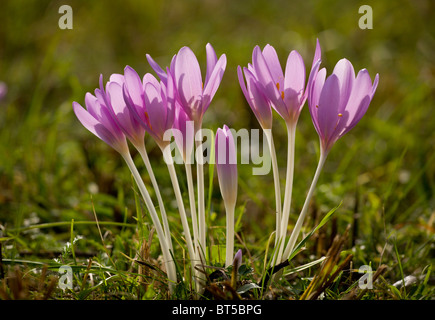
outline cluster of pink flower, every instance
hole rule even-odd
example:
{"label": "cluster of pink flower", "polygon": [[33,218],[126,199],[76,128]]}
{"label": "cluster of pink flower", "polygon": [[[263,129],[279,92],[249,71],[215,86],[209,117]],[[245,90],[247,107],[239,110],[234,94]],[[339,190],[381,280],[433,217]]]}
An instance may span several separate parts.
{"label": "cluster of pink flower", "polygon": [[[321,169],[332,146],[338,139],[355,126],[365,113],[372,99],[378,83],[378,74],[373,83],[366,69],[362,69],[356,76],[352,64],[346,59],[339,60],[330,76],[326,77],[326,68],[320,69],[321,59],[321,49],[318,41],[307,84],[303,59],[297,51],[292,51],[288,57],[284,73],[276,52],[269,44],[262,51],[258,46],[253,49],[252,63],[244,68],[238,67],[238,75],[241,88],[253,112],[267,135],[273,166],[276,202],[276,234],[274,263],[279,263],[290,257]],[[169,280],[169,287],[172,292],[177,281],[172,254],[172,241],[163,202],[145,148],[145,133],[149,134],[161,149],[164,157],[170,156],[165,132],[178,129],[184,136],[183,143],[176,143],[184,160],[191,157],[193,151],[194,137],[188,138],[185,130],[187,121],[193,121],[195,136],[201,132],[203,116],[210,104],[221,82],[226,66],[225,53],[218,59],[212,45],[206,44],[207,67],[204,82],[197,59],[190,48],[184,46],[173,58],[169,67],[164,70],[147,54],[147,60],[160,79],[148,73],[141,79],[137,72],[127,65],[123,74],[113,74],[104,87],[102,76],[94,95],[87,93],[85,97],[86,110],[78,102],[73,102],[73,108],[77,117],[86,128],[120,153],[129,167],[141,192],[157,231],[164,258]],[[320,138],[321,156],[306,202],[286,246],[285,241],[290,209],[293,178],[295,130],[300,113],[307,100],[314,126]],[[192,269],[199,293],[204,284],[204,275],[193,266],[205,263],[206,233],[204,199],[204,180],[203,165],[197,162],[197,203],[195,197],[190,162],[185,161],[190,204],[191,226],[188,221],[174,167],[170,161],[166,161],[176,197]],[[215,142],[215,158],[219,159],[219,153],[225,152],[226,161],[216,161],[219,184],[226,210],[227,218],[226,266],[233,264],[234,238],[234,212],[237,195],[237,170],[236,153],[233,137],[227,125],[217,130]],[[283,205],[281,200],[278,169],[271,131],[273,109],[284,119],[287,126],[289,139],[286,184]],[[139,151],[145,163],[159,201],[160,219],[157,213],[150,196],[130,156],[127,140]]]}

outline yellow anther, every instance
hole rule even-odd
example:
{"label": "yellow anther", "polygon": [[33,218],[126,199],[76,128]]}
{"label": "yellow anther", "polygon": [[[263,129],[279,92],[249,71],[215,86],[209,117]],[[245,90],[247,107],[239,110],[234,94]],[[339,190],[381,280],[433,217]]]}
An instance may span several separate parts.
{"label": "yellow anther", "polygon": [[344,115],[341,113],[339,113],[338,116],[341,117]]}
{"label": "yellow anther", "polygon": [[276,86],[279,91],[280,88],[280,84],[278,83],[280,82],[276,83]]}
{"label": "yellow anther", "polygon": [[281,97],[284,101],[284,91],[282,91],[281,93]]}

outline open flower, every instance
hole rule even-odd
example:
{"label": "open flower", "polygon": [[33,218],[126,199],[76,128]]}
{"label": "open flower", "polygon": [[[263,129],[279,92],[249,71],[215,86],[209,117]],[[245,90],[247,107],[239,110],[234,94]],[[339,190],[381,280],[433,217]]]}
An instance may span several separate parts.
{"label": "open flower", "polygon": [[102,74],[100,77],[100,88],[95,90],[96,96],[105,103],[112,115],[114,120],[126,136],[137,149],[142,148],[144,143],[145,131],[136,118],[127,106],[124,99],[123,92],[123,87],[125,83],[124,75],[120,74],[112,74],[104,89]]}
{"label": "open flower", "polygon": [[77,117],[84,127],[101,139],[121,154],[128,153],[128,147],[126,137],[121,129],[114,119],[103,97],[97,89],[95,96],[88,92],[85,96],[85,100],[86,110],[78,103],[74,101],[73,104],[73,110]]}
{"label": "open flower", "polygon": [[[248,68],[244,67],[242,72],[242,68],[238,66],[237,70],[239,82],[240,86],[245,97],[247,101],[258,121],[263,129],[272,129],[272,111],[270,102],[261,90],[257,79],[253,72],[252,68]],[[246,83],[245,85],[244,76],[246,79]]]}
{"label": "open flower", "polygon": [[320,138],[322,151],[327,153],[336,141],[354,127],[361,119],[366,112],[372,99],[377,87],[380,75],[376,74],[373,85],[369,74],[366,69],[361,69],[355,79],[355,73],[351,62],[346,59],[341,59],[336,65],[331,75],[326,79],[326,71],[324,68],[319,71],[309,89],[308,104],[314,126]]}
{"label": "open flower", "polygon": [[[251,72],[257,80],[257,87],[261,88],[266,96],[270,101],[274,108],[287,123],[292,124],[296,123],[307,98],[307,90],[305,90],[305,85],[306,75],[304,61],[300,54],[295,50],[291,51],[287,59],[285,71],[284,74],[276,51],[271,45],[266,45],[263,51],[257,45],[253,51]],[[313,79],[318,69],[320,63],[321,51],[318,40],[310,74],[308,81],[307,87],[310,87]]]}
{"label": "open flower", "polygon": [[204,114],[211,102],[219,86],[226,67],[226,54],[222,54],[218,61],[215,51],[211,45],[207,44],[206,48],[207,58],[207,65],[205,81],[202,80],[201,70],[197,59],[192,50],[188,47],[181,48],[175,57],[173,63],[171,63],[171,71],[173,74],[179,100],[182,107],[191,120],[195,121],[200,126]]}
{"label": "open flower", "polygon": [[165,147],[168,143],[164,137],[166,131],[172,128],[175,114],[175,88],[172,80],[172,76],[169,75],[166,86],[161,80],[160,82],[152,75],[148,73],[144,76],[142,81],[135,70],[127,66],[124,71],[125,83],[123,87],[123,94],[125,102],[127,106],[140,124],[154,139],[161,148]]}

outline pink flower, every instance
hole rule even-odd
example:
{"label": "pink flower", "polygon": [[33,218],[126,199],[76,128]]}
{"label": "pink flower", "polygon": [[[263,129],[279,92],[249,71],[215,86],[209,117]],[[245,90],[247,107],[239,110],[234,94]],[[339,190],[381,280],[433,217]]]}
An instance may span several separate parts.
{"label": "pink flower", "polygon": [[372,99],[377,87],[380,75],[376,74],[373,85],[370,76],[366,69],[361,69],[355,79],[355,73],[352,64],[346,59],[342,59],[336,65],[331,75],[326,79],[326,71],[324,68],[319,71],[309,88],[308,97],[308,104],[314,126],[320,138],[322,150],[327,153],[335,142],[355,126],[361,119],[366,112]]}
{"label": "pink flower", "polygon": [[177,89],[178,97],[181,106],[191,120],[195,121],[199,125],[202,121],[202,117],[209,106],[219,86],[226,67],[226,57],[224,53],[218,60],[215,52],[211,45],[207,44],[206,48],[207,58],[207,66],[205,80],[203,83],[200,67],[197,58],[191,49],[187,47],[181,48],[171,64],[171,71],[174,77],[175,85]]}
{"label": "pink flower", "polygon": [[237,188],[238,184],[237,179],[237,155],[233,136],[228,126],[224,125],[223,129],[218,128],[215,141],[215,158],[219,182],[222,196],[226,205],[232,206],[235,205],[237,197]]}
{"label": "pink flower", "polygon": [[[258,45],[253,49],[252,64],[247,70],[251,71],[250,80],[256,83],[256,87],[262,90],[264,94],[270,101],[273,107],[287,123],[296,124],[303,106],[307,98],[307,91],[305,88],[305,81],[306,75],[304,62],[300,54],[294,50],[290,52],[286,63],[285,74],[283,73],[278,56],[274,48],[270,45],[266,45],[262,52]],[[317,71],[320,64],[321,51],[319,43],[317,40],[316,50],[313,61],[312,68],[308,82],[307,87],[309,87]],[[265,102],[257,101],[258,106],[263,106]],[[251,91],[252,98],[247,99],[252,101],[254,95]],[[256,79],[256,82],[251,79]],[[251,88],[256,88],[251,85]]]}
{"label": "pink flower", "polygon": [[95,96],[88,92],[85,96],[85,100],[86,110],[78,103],[74,101],[73,104],[73,109],[77,117],[84,127],[101,139],[121,154],[128,152],[128,147],[126,137],[114,118],[107,104],[108,96],[103,92],[96,88],[95,92]]}
{"label": "pink flower", "polygon": [[144,142],[145,132],[144,128],[140,124],[134,115],[127,106],[123,94],[123,87],[125,84],[125,80],[124,75],[118,74],[111,74],[109,82],[108,80],[104,91],[102,75],[100,78],[100,89],[96,90],[97,97],[100,97],[105,103],[109,110],[112,114],[113,118],[124,133],[134,146],[138,148],[142,146]]}
{"label": "pink flower", "polygon": [[[253,72],[252,68],[248,68],[244,67],[242,73],[242,69],[239,65],[237,69],[239,82],[240,86],[245,97],[252,110],[258,121],[263,129],[271,129],[272,125],[272,111],[270,102],[261,90],[260,88],[261,86]],[[243,75],[245,76],[246,80],[246,86],[244,80]]]}
{"label": "pink flower", "polygon": [[125,84],[123,86],[123,94],[124,100],[127,106],[140,125],[152,136],[161,148],[168,144],[164,136],[166,131],[172,128],[175,114],[175,89],[171,74],[169,74],[166,86],[163,81],[159,81],[152,75],[148,73],[144,76],[142,81],[135,70],[127,66],[124,71]]}

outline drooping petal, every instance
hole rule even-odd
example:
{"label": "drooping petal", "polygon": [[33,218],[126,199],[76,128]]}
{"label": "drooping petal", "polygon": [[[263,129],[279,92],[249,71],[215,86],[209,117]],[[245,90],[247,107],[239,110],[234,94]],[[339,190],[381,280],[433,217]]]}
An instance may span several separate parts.
{"label": "drooping petal", "polygon": [[94,117],[77,102],[73,102],[73,110],[76,116],[85,128],[116,150],[121,153],[125,151],[127,147],[125,137],[115,135],[109,130],[111,129],[106,127]]}

